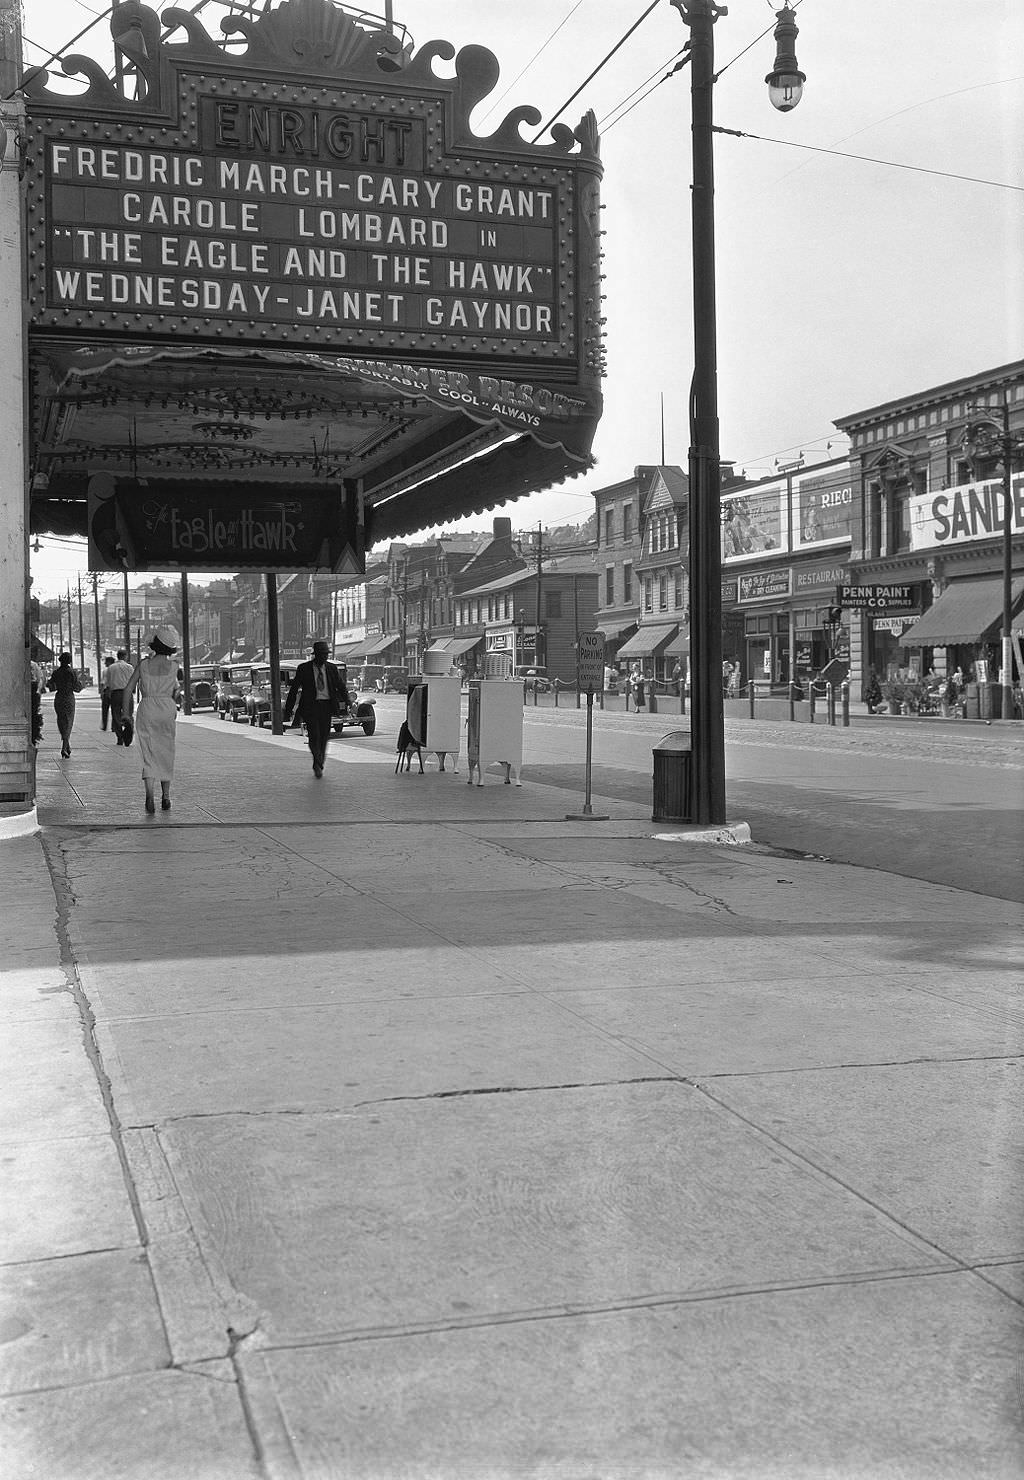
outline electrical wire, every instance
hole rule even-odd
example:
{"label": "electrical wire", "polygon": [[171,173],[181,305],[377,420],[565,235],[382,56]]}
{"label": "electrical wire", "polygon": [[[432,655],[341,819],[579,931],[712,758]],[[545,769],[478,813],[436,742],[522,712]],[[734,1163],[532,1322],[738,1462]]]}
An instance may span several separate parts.
{"label": "electrical wire", "polygon": [[918,166],[850,153],[830,148],[805,144],[790,140],[785,140],[717,126],[712,126],[712,132],[743,139],[748,139],[875,164],[890,168],[982,185],[1024,194],[1024,186],[1017,185]]}
{"label": "electrical wire", "polygon": [[611,59],[630,37],[657,7],[661,0],[654,0],[607,54],[598,65],[542,127],[531,142],[536,143]]}
{"label": "electrical wire", "polygon": [[515,77],[498,97],[494,101],[480,120],[483,124],[492,115],[503,100],[520,81],[533,64],[546,49],[584,2],[584,0],[577,0],[573,7]]}

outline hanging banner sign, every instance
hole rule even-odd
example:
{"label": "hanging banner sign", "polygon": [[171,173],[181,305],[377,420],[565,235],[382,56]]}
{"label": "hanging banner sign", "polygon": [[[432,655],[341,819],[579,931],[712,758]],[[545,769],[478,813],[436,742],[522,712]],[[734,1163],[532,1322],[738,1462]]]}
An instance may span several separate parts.
{"label": "hanging banner sign", "polygon": [[91,478],[88,493],[89,570],[204,570],[253,569],[264,571],[330,570],[339,573],[363,573],[365,558],[357,495],[345,489],[285,490],[250,485],[246,490],[169,483],[121,484],[106,474]]}

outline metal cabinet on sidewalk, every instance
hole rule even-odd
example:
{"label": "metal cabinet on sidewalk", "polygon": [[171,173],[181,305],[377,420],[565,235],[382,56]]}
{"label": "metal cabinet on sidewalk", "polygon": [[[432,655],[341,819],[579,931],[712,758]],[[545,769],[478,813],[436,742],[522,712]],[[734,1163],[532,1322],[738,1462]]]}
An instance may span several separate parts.
{"label": "metal cabinet on sidewalk", "polygon": [[471,681],[469,688],[469,705],[467,727],[467,750],[469,761],[469,784],[473,785],[474,771],[477,785],[481,787],[483,770],[496,762],[505,766],[505,783],[520,786],[523,749],[523,688],[521,682],[515,680],[485,679]]}
{"label": "metal cabinet on sidewalk", "polygon": [[457,760],[461,745],[461,681],[457,677],[426,675],[410,683],[407,700],[407,724],[421,747],[437,754],[441,770],[445,770],[445,756],[453,756],[453,771],[457,771]]}

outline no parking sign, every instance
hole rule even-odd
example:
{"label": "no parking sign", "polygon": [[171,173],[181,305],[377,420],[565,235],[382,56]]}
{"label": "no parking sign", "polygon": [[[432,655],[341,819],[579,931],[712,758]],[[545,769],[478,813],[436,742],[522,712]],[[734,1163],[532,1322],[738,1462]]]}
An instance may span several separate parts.
{"label": "no parking sign", "polygon": [[579,634],[577,657],[577,684],[580,692],[588,691],[602,691],[604,676],[604,638],[599,632]]}

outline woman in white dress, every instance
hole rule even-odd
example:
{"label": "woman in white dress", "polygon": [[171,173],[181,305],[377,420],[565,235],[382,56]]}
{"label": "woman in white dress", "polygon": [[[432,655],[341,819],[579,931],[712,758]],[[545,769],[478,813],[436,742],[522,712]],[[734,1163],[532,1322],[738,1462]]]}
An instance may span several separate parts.
{"label": "woman in white dress", "polygon": [[158,628],[149,643],[153,655],[138,662],[125,690],[123,709],[127,712],[131,695],[138,689],[139,699],[136,712],[135,732],[142,761],[142,773],[145,789],[145,811],[150,814],[155,813],[155,784],[159,780],[161,791],[161,808],[166,811],[171,809],[170,790],[174,768],[178,689],[178,666],[172,657],[181,642],[175,627],[165,625]]}

